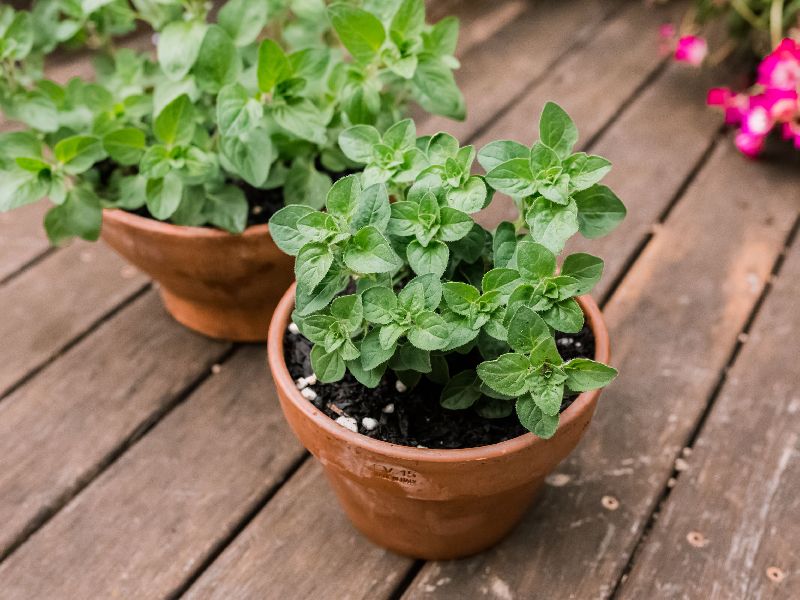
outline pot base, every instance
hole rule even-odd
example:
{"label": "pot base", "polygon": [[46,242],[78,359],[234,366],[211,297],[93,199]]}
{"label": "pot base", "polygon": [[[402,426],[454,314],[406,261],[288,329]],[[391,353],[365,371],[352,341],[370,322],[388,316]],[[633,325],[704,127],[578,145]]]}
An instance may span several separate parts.
{"label": "pot base", "polygon": [[266,305],[255,308],[251,307],[205,303],[180,297],[162,287],[159,291],[166,309],[175,320],[189,328],[208,337],[236,342],[263,342],[266,337],[270,320],[275,307],[274,305]]}

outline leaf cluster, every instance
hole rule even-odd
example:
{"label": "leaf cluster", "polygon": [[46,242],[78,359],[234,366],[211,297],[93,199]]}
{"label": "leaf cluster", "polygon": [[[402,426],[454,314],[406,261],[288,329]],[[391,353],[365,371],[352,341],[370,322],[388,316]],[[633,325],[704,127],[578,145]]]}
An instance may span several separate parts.
{"label": "leaf cluster", "polygon": [[[0,84],[0,110],[27,126],[25,131],[0,137],[0,212],[48,197],[54,204],[44,224],[54,244],[74,236],[96,240],[104,206],[146,212],[153,218],[191,226],[211,225],[237,234],[247,226],[248,196],[279,188],[287,203],[321,207],[334,179],[358,166],[338,148],[338,133],[355,125],[386,127],[401,116],[409,100],[443,116],[464,118],[463,100],[452,75],[459,22],[451,17],[432,25],[426,23],[424,0],[327,4],[321,0],[228,0],[212,18],[207,2],[199,0],[37,0],[30,12],[0,8],[0,62],[5,76]],[[88,82],[75,78],[62,86],[41,76],[42,59],[59,45],[88,46],[98,50],[96,81]],[[155,59],[148,53],[114,48],[115,36],[129,32],[140,19],[157,31]]]}
{"label": "leaf cluster", "polygon": [[[440,402],[450,410],[473,408],[486,417],[505,417],[515,410],[524,427],[546,439],[555,433],[564,395],[603,387],[615,377],[615,369],[586,358],[563,361],[556,346],[555,332],[577,333],[584,327],[584,315],[575,297],[589,293],[602,275],[603,261],[586,253],[569,254],[558,267],[557,255],[574,233],[595,237],[612,231],[626,211],[612,191],[598,183],[611,167],[605,159],[572,151],[578,136],[574,123],[559,106],[548,102],[540,118],[540,139],[530,147],[511,141],[494,141],[477,152],[446,133],[418,137],[413,120],[402,120],[382,131],[362,123],[340,133],[340,148],[350,160],[366,165],[362,173],[338,180],[327,195],[324,211],[301,205],[289,205],[274,215],[269,224],[275,242],[287,253],[296,257],[296,307],[293,318],[314,346],[310,358],[317,377],[324,382],[338,382],[348,370],[363,385],[375,387],[389,368],[409,386],[426,377],[444,386]],[[473,215],[489,203],[495,190],[513,195],[524,216],[517,223],[503,222],[491,233],[475,222]],[[485,176],[472,174],[475,158],[487,171]]]}

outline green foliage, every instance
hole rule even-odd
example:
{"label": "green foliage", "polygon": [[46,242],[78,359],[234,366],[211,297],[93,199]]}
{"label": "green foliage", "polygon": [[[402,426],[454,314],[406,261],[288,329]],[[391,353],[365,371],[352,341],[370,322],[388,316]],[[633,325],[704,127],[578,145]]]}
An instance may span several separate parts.
{"label": "green foliage", "polygon": [[[274,214],[269,224],[275,241],[286,252],[296,257],[297,296],[294,320],[314,345],[311,357],[316,374],[323,382],[339,381],[348,370],[364,385],[375,387],[389,368],[403,381],[413,384],[423,376],[443,385],[441,404],[451,410],[473,409],[486,418],[504,417],[515,411],[524,427],[545,439],[555,433],[564,396],[602,387],[615,378],[616,370],[589,359],[562,360],[555,343],[555,332],[578,332],[584,327],[584,315],[575,297],[590,292],[602,275],[603,261],[586,253],[570,254],[559,265],[558,253],[575,232],[593,238],[611,231],[625,214],[620,200],[598,182],[611,166],[605,159],[572,152],[578,136],[574,122],[555,104],[546,105],[540,124],[541,139],[530,147],[511,141],[494,141],[478,152],[446,134],[417,138],[414,122],[407,118],[383,130],[362,123],[342,131],[338,140],[346,159],[365,165],[363,172],[337,181],[327,194],[324,211],[296,203]],[[472,215],[487,205],[494,190],[513,194],[525,216],[517,223],[503,222],[491,233],[475,222]],[[416,30],[419,20],[409,2],[405,12],[394,19],[397,30]],[[471,171],[476,157],[489,173],[485,178]]]}
{"label": "green foliage", "polygon": [[[282,190],[286,203],[321,208],[334,180],[357,166],[337,145],[340,132],[357,125],[386,138],[386,157],[404,147],[403,131],[386,131],[414,101],[429,111],[455,118],[464,118],[463,99],[452,77],[458,26],[454,18],[427,25],[423,0],[396,0],[364,3],[315,0],[229,0],[214,17],[206,0],[35,0],[29,12],[0,6],[0,109],[6,118],[20,122],[44,147],[34,148],[7,143],[0,158],[0,209],[7,210],[47,197],[61,207],[74,189],[90,190],[97,201],[81,203],[81,212],[95,211],[92,222],[100,220],[102,208],[145,209],[156,219],[197,226],[208,225],[239,233],[246,227],[248,206],[243,191],[257,195],[259,190]],[[93,84],[76,78],[62,86],[45,78],[41,68],[46,55],[57,48],[88,48],[97,52],[97,73]],[[45,223],[52,240],[62,241],[78,235],[91,240],[97,233],[63,209]],[[139,20],[157,32],[155,53],[113,48],[116,37],[134,31]],[[363,267],[375,237],[368,232],[355,239],[346,257]],[[417,154],[411,152],[409,168],[413,171]],[[379,177],[364,186],[388,181]]]}

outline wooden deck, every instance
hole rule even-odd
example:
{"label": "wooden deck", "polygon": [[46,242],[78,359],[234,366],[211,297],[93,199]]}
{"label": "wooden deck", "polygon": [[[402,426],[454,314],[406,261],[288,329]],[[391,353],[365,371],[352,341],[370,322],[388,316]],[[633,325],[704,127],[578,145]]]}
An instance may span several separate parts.
{"label": "wooden deck", "polygon": [[[581,129],[583,147],[613,160],[610,184],[629,207],[629,218],[612,236],[583,246],[606,260],[606,275],[597,292],[611,330],[613,355],[621,376],[603,395],[591,429],[520,527],[496,549],[465,561],[420,563],[380,550],[355,532],[340,511],[318,467],[297,443],[283,421],[261,347],[212,342],[185,330],[166,315],[150,282],[101,244],[50,249],[41,230],[42,205],[0,216],[0,591],[1,600],[148,598],[251,599],[680,598],[703,599],[800,598],[800,240],[800,162],[793,158],[754,162],[741,158],[704,102],[706,88],[720,78],[666,62],[657,54],[657,26],[683,6],[654,9],[637,0],[464,1],[444,3],[463,17],[460,82],[467,96],[470,118],[458,125],[434,117],[422,121],[427,132],[444,128],[477,145],[505,136],[530,142],[544,101],[554,99],[569,111]],[[56,65],[57,78],[85,69],[84,62]]]}

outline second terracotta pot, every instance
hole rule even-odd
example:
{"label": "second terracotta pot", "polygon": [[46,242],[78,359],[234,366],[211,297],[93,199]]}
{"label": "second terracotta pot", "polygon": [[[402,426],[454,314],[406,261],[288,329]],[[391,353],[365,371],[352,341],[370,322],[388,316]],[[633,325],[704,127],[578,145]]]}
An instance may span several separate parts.
{"label": "second terracotta pot", "polygon": [[190,328],[211,337],[236,341],[265,341],[272,314],[281,297],[294,279],[294,259],[279,250],[270,236],[268,225],[252,226],[239,236],[211,228],[179,226],[157,221],[120,210],[105,210],[102,234],[103,240],[128,261],[160,283],[160,293],[167,309],[176,320]]}
{"label": "second terracotta pot", "polygon": [[[373,542],[404,555],[431,560],[449,559],[467,556],[491,547],[507,535],[523,516],[543,485],[545,477],[574,449],[590,422],[600,391],[584,392],[561,414],[561,424],[556,434],[547,440],[528,434],[494,445],[460,450],[437,450],[406,447],[377,440],[352,432],[338,425],[299,393],[285,363],[283,355],[283,339],[294,305],[294,290],[292,286],[277,308],[270,327],[268,344],[269,364],[284,414],[298,439],[320,462],[343,508],[356,527]],[[607,363],[609,359],[609,341],[607,331],[596,303],[588,296],[578,299],[594,333],[596,346],[595,360]]]}

